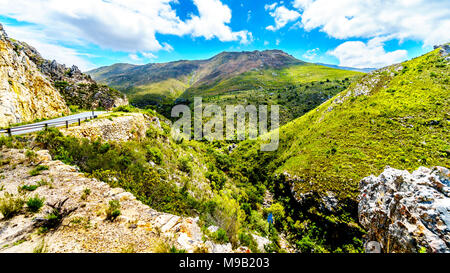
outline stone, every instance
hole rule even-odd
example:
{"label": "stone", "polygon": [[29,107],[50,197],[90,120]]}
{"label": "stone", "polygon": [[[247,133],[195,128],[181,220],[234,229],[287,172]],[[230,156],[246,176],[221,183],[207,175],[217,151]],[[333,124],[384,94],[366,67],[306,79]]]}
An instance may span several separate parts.
{"label": "stone", "polygon": [[59,91],[53,86],[51,81],[42,73],[36,65],[24,51],[24,45],[10,40],[4,31],[3,26],[0,29],[0,127],[5,127],[11,124],[25,122],[29,122],[34,120],[54,117],[69,113],[69,109]]}
{"label": "stone", "polygon": [[426,168],[422,166],[412,173],[387,167],[378,178],[372,175],[361,180],[359,186],[360,190],[358,211],[360,224],[368,231],[366,240],[379,243],[382,252],[417,252],[450,253],[450,193],[449,195],[450,172],[447,168],[441,167]]}

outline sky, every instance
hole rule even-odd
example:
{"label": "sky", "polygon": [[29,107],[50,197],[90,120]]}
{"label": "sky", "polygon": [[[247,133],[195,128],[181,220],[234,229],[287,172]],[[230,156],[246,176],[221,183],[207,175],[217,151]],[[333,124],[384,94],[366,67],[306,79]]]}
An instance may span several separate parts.
{"label": "sky", "polygon": [[280,49],[303,61],[361,68],[377,68],[413,58],[432,50],[434,45],[450,42],[450,0],[291,0],[287,1],[259,0],[81,0],[74,1],[62,0],[0,0],[0,21],[10,37],[26,42],[33,46],[47,59],[54,59],[69,66],[76,65],[83,71],[116,63],[146,64],[182,60],[207,59],[223,51],[247,51],[271,49]]}

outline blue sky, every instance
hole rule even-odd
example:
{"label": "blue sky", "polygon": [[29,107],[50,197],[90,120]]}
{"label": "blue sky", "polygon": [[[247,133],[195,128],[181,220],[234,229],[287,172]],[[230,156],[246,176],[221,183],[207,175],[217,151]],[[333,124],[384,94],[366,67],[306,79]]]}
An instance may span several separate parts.
{"label": "blue sky", "polygon": [[73,1],[51,0],[0,0],[0,20],[10,37],[25,41],[37,48],[45,58],[54,59],[68,65],[74,64],[84,70],[120,62],[143,64],[151,62],[165,62],[183,59],[202,59],[209,58],[223,51],[232,51],[280,49],[302,60],[357,67],[380,67],[415,57],[431,50],[433,45],[450,41],[450,6],[446,0],[370,0],[366,1],[350,0],[296,0],[284,1],[262,0],[107,0],[83,0]]}

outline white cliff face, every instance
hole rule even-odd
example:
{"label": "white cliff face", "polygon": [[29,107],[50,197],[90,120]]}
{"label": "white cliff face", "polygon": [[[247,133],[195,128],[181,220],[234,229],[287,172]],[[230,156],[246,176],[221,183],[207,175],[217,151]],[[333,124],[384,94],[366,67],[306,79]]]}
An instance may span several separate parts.
{"label": "white cliff face", "polygon": [[9,124],[32,121],[36,119],[48,118],[58,116],[64,113],[68,113],[68,109],[64,100],[58,91],[54,88],[49,80],[41,73],[33,62],[21,51],[16,52],[15,48],[8,38],[0,24],[0,127],[8,126]]}
{"label": "white cliff face", "polygon": [[383,252],[429,252],[450,253],[450,171],[443,167],[434,167],[430,169],[422,167],[412,173],[387,167],[379,177],[371,176],[362,179],[360,183],[360,201],[358,210],[360,223],[368,230],[366,246],[370,247],[376,245]]}

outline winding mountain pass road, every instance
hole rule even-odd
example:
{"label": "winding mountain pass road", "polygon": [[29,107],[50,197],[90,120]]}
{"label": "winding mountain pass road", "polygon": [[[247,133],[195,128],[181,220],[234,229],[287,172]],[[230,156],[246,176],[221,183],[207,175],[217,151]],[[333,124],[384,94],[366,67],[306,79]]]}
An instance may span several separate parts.
{"label": "winding mountain pass road", "polygon": [[[19,126],[11,127],[11,135],[19,135],[26,134],[39,131],[45,128],[45,124],[48,124],[48,127],[61,127],[65,126],[66,122],[70,125],[70,124],[77,123],[78,119],[83,120],[91,118],[94,116],[98,116],[102,114],[107,113],[106,111],[88,111],[90,112],[85,112],[67,116],[62,117],[43,121]],[[3,134],[7,134],[7,131],[1,130],[0,131]]]}

